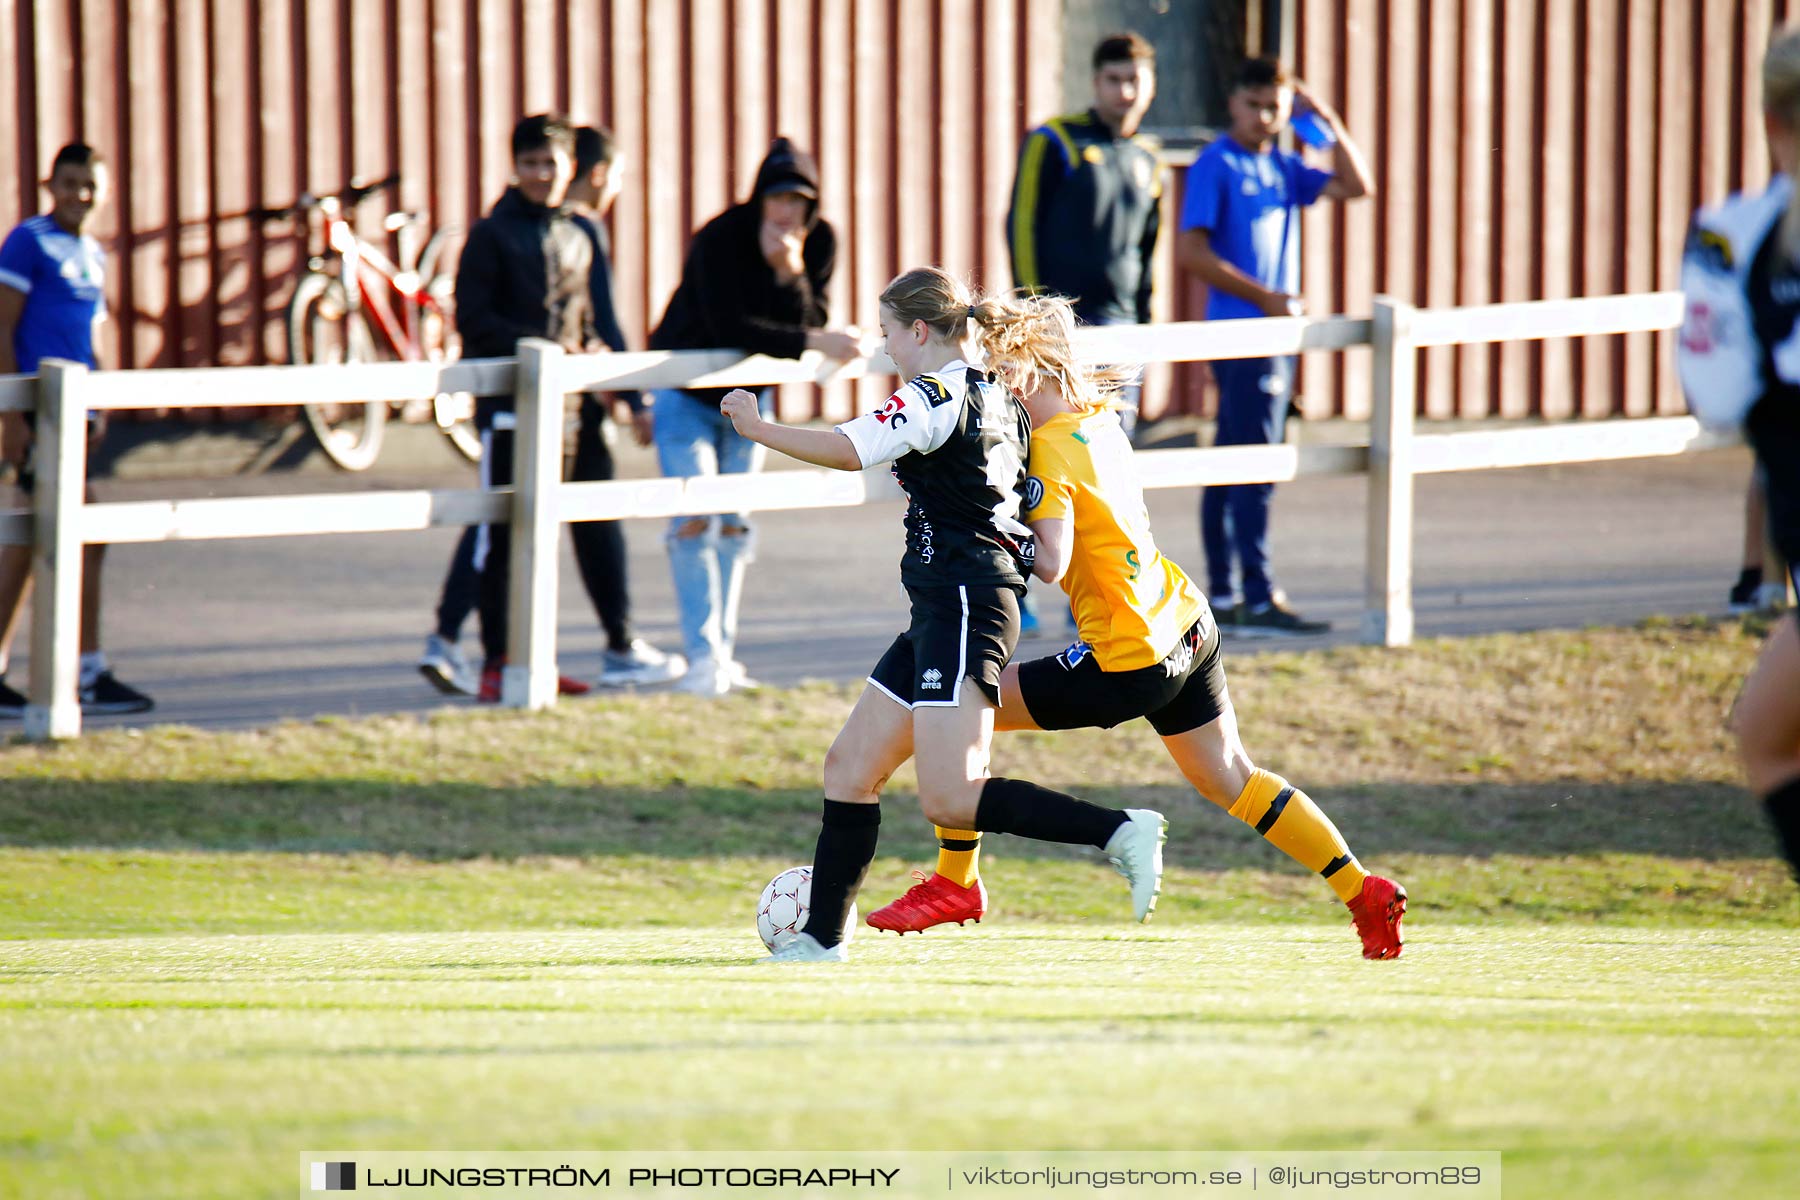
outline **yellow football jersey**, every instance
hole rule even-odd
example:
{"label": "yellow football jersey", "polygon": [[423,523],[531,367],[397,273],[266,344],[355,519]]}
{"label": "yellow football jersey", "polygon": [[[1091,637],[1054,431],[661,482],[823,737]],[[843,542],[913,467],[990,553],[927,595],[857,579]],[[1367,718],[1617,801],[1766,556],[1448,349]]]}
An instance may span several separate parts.
{"label": "yellow football jersey", "polygon": [[1070,522],[1073,541],[1069,567],[1061,584],[1070,597],[1081,639],[1088,643],[1103,671],[1123,671],[1152,666],[1169,654],[1206,607],[1202,594],[1178,566],[1160,554],[1152,536],[1142,492],[1131,462],[1132,449],[1113,410],[1059,414],[1033,431],[1030,449],[1026,521],[1061,518]]}

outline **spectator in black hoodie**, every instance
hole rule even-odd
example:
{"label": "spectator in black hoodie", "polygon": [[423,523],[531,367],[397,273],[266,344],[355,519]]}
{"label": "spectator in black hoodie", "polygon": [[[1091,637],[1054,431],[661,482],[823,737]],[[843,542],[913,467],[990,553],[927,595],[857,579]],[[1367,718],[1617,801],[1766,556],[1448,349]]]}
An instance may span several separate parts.
{"label": "spectator in black hoodie", "polygon": [[[613,308],[603,246],[593,223],[565,204],[575,172],[575,130],[558,116],[538,115],[521,119],[511,135],[516,180],[486,216],[472,226],[459,262],[456,284],[456,321],[464,358],[511,357],[523,337],[545,338],[576,354],[626,348]],[[484,526],[476,544],[484,661],[477,698],[487,703],[499,700],[508,639],[510,531],[506,524]],[[507,487],[513,482],[514,397],[510,394],[479,398],[476,417],[483,444],[481,470],[483,487]],[[562,694],[585,694],[589,685],[564,677],[558,683]],[[634,410],[642,407],[641,396],[623,397]]]}
{"label": "spectator in black hoodie", "polygon": [[[862,356],[858,331],[827,328],[827,290],[835,264],[836,239],[832,227],[818,215],[818,172],[812,157],[785,138],[776,138],[759,168],[751,198],[711,219],[693,236],[679,286],[649,342],[652,349],[734,348],[781,358],[797,358],[810,349],[842,362]],[[667,538],[688,667],[679,687],[709,697],[752,685],[734,655],[738,610],[745,570],[752,557],[752,529],[743,513],[672,519]],[[663,474],[674,477],[756,471],[762,462],[762,449],[739,435],[718,408],[725,389],[661,390],[654,395],[655,437]],[[760,398],[765,411],[772,407],[772,391],[764,388]]]}

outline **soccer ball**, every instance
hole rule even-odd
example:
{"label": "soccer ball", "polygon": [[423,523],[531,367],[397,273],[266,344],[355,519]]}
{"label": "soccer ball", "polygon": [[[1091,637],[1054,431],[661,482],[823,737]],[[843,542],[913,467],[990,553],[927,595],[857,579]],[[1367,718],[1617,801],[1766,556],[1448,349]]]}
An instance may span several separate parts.
{"label": "soccer ball", "polygon": [[[780,872],[763,890],[758,902],[756,922],[758,934],[766,947],[772,952],[780,950],[804,928],[809,914],[812,873],[812,866],[799,866]],[[851,904],[844,936],[847,942],[856,925],[857,909]]]}

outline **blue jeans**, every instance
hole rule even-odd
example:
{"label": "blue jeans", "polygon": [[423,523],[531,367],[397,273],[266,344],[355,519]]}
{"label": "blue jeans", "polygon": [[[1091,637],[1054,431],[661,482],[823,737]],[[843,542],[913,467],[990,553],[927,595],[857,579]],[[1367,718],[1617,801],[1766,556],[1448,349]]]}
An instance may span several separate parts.
{"label": "blue jeans", "polygon": [[[1269,516],[1274,484],[1263,483],[1209,487],[1202,492],[1200,515],[1210,598],[1219,599],[1233,596],[1233,562],[1241,575],[1243,602],[1252,608],[1271,602],[1274,591],[1268,541]],[[1277,444],[1284,439],[1295,361],[1288,357],[1214,361],[1212,368],[1219,390],[1217,431],[1214,442],[1217,446]]]}
{"label": "blue jeans", "polygon": [[[753,528],[743,513],[732,513],[701,517],[672,517],[665,538],[678,605],[684,650],[691,663],[709,658],[720,665],[733,660],[744,572],[754,556]],[[759,471],[764,457],[764,449],[738,434],[714,403],[696,399],[684,391],[671,389],[654,392],[654,433],[661,470],[669,478]],[[765,416],[773,412],[773,393],[766,388],[759,396]]]}

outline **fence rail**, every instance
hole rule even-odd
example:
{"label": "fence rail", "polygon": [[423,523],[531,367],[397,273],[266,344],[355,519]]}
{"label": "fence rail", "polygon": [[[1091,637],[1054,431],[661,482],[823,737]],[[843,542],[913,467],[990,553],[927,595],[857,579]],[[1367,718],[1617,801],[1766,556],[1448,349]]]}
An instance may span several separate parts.
{"label": "fence rail", "polygon": [[[656,352],[570,356],[552,344],[530,340],[517,358],[438,364],[403,363],[91,373],[81,366],[49,361],[37,377],[0,377],[0,410],[38,413],[37,487],[31,512],[0,514],[0,542],[31,543],[39,581],[35,594],[27,734],[40,739],[79,736],[80,712],[75,694],[83,544],[404,531],[493,521],[512,524],[512,613],[502,704],[537,709],[554,703],[557,536],[562,522],[759,510],[847,507],[899,496],[885,469],[853,473],[801,470],[752,475],[575,483],[560,480],[563,406],[568,393],[633,388],[755,386],[894,373],[885,357],[839,366],[818,356],[783,361],[726,351]],[[1373,414],[1368,445],[1231,447],[1138,452],[1135,460],[1144,486],[1152,488],[1285,481],[1308,475],[1367,475],[1369,482],[1363,639],[1399,646],[1412,640],[1413,481],[1420,474],[1673,455],[1736,443],[1736,437],[1704,432],[1692,418],[1615,419],[1535,428],[1420,435],[1415,432],[1417,351],[1426,346],[1661,331],[1680,324],[1681,294],[1667,292],[1424,311],[1378,296],[1372,317],[1278,318],[1083,330],[1079,349],[1085,361],[1145,363],[1231,359],[1372,346]],[[405,401],[446,391],[515,395],[518,418],[514,488],[494,493],[466,489],[85,504],[85,417],[89,410],[297,405],[304,402]]]}

